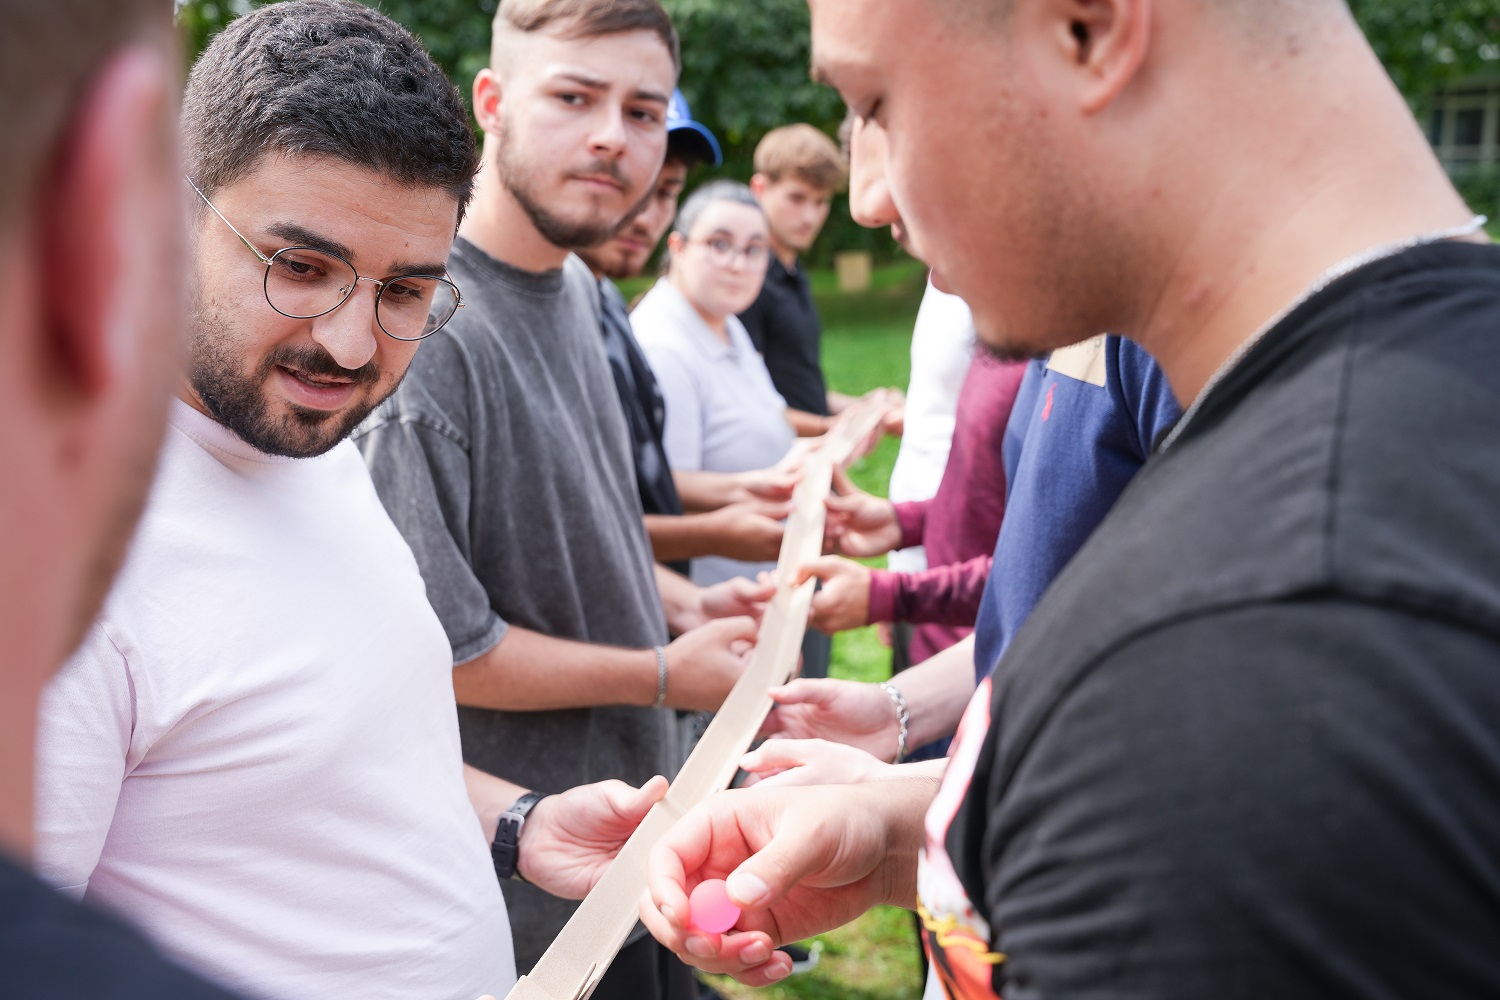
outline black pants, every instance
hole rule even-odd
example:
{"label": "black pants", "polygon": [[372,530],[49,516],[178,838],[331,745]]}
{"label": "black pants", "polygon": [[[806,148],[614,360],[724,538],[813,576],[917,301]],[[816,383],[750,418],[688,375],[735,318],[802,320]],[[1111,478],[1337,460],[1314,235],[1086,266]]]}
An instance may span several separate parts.
{"label": "black pants", "polygon": [[624,947],[606,972],[593,995],[594,1000],[694,1000],[697,989],[693,971],[652,938],[648,936]]}
{"label": "black pants", "polygon": [[824,633],[810,627],[806,631],[802,646],[802,664],[800,676],[808,678],[827,678],[829,669],[832,639]]}
{"label": "black pants", "polygon": [[895,622],[892,627],[892,675],[899,673],[915,665],[911,658],[910,648],[913,632],[913,627],[910,623],[902,622]]}

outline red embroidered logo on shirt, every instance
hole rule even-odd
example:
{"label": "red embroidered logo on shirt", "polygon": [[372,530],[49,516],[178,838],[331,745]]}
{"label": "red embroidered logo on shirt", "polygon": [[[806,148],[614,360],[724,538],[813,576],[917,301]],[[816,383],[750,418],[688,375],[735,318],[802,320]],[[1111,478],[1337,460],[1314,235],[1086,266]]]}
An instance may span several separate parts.
{"label": "red embroidered logo on shirt", "polygon": [[1042,416],[1043,421],[1048,420],[1053,406],[1053,396],[1055,388],[1055,383],[1048,386],[1048,391]]}

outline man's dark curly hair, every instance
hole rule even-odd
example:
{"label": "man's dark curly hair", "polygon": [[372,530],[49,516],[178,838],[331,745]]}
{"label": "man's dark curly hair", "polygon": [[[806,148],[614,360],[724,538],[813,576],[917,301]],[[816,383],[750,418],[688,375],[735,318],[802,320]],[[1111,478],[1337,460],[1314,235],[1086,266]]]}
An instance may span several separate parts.
{"label": "man's dark curly hair", "polygon": [[183,100],[180,123],[187,173],[207,195],[247,175],[266,154],[324,155],[370,169],[409,186],[443,188],[457,200],[463,213],[480,160],[461,95],[411,33],[381,13],[351,0],[289,0],[260,8],[237,19],[212,40],[192,69]]}

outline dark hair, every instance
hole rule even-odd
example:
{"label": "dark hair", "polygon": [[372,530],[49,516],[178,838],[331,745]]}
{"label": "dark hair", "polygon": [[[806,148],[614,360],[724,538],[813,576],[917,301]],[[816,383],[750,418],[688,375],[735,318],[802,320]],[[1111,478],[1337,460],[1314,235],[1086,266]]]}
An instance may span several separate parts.
{"label": "dark hair", "polygon": [[738,181],[721,179],[709,182],[697,188],[687,199],[678,212],[671,231],[679,234],[686,238],[706,208],[713,204],[726,201],[750,206],[762,211],[759,201],[749,187]]}
{"label": "dark hair", "polygon": [[214,38],[191,71],[181,113],[184,154],[189,174],[207,196],[247,174],[270,152],[329,156],[372,170],[409,186],[443,188],[457,200],[463,214],[480,160],[461,95],[409,31],[381,13],[350,0],[287,0],[241,16]]}
{"label": "dark hair", "polygon": [[0,91],[7,101],[5,142],[0,143],[0,223],[6,223],[21,203],[32,197],[34,183],[56,153],[56,144],[81,93],[110,57],[125,46],[153,35],[164,44],[170,44],[170,4],[159,0],[0,0]]}
{"label": "dark hair", "polygon": [[[566,27],[561,33],[563,37],[584,39],[639,30],[655,32],[669,50],[675,70],[681,70],[679,37],[669,15],[657,0],[500,0],[493,22],[493,37],[497,42],[506,28],[524,33],[536,32],[553,24],[566,23]],[[498,45],[492,49],[492,63],[498,59]]]}

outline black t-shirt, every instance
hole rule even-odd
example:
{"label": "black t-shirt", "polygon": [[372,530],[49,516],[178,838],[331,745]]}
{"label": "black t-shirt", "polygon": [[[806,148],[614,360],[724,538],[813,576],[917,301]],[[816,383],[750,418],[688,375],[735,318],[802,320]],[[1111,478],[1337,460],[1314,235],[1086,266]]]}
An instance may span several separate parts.
{"label": "black t-shirt", "polygon": [[1500,997],[1500,248],[1448,243],[1415,249],[1352,272],[1302,304],[1244,357],[1172,444],[1149,461],[1103,524],[1046,594],[998,666],[989,732],[945,844],[967,894],[987,921],[996,953],[992,986],[1008,1000],[1043,997],[1193,998]]}
{"label": "black t-shirt", "polygon": [[788,270],[776,255],[772,254],[763,288],[757,299],[740,317],[754,345],[763,357],[775,387],[791,408],[822,416],[828,416],[827,389],[821,365],[821,326],[805,272],[798,265]]}
{"label": "black t-shirt", "polygon": [[[630,436],[635,475],[644,514],[681,515],[683,510],[663,445],[665,402],[653,372],[633,333],[626,304],[617,287],[607,279],[599,279],[601,328],[614,382],[624,411]],[[666,564],[684,576],[690,572],[688,562]]]}
{"label": "black t-shirt", "polygon": [[136,932],[103,914],[65,898],[5,859],[0,857],[0,997],[22,1000],[234,1000],[232,995],[167,962]]}

